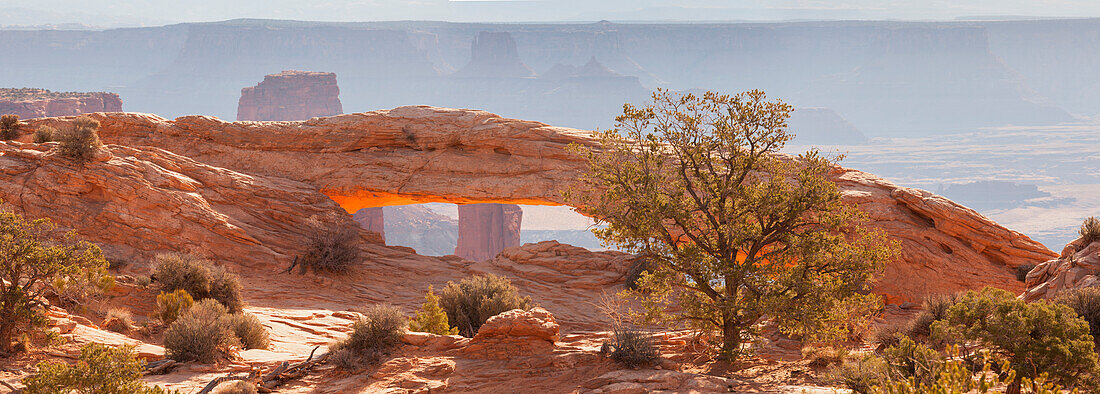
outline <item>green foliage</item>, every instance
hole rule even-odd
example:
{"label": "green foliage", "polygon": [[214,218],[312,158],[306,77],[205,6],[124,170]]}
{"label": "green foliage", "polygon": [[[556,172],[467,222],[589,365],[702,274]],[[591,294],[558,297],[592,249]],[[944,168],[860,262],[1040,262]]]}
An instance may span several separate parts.
{"label": "green foliage", "polygon": [[353,324],[352,332],[347,338],[330,346],[330,351],[334,354],[337,365],[345,368],[352,369],[366,363],[377,361],[382,355],[386,354],[399,344],[407,325],[407,320],[400,310],[395,307],[387,305],[376,305],[366,310],[361,319]]}
{"label": "green foliage", "polygon": [[0,140],[11,140],[17,138],[19,134],[18,128],[20,123],[18,115],[7,114],[5,115],[0,115]]}
{"label": "green foliage", "polygon": [[860,357],[849,357],[831,373],[846,387],[852,390],[856,393],[871,393],[875,386],[879,386],[887,381],[888,370],[888,366],[882,358],[872,354],[866,354]]}
{"label": "green foliage", "polygon": [[225,307],[213,299],[204,299],[195,304],[174,321],[165,332],[163,344],[167,357],[177,361],[196,361],[204,363],[211,363],[221,356],[227,355],[232,347],[239,346],[240,342],[235,334],[233,325]]}
{"label": "green foliage", "polygon": [[310,270],[316,273],[346,273],[358,261],[359,251],[354,242],[357,234],[351,231],[327,231],[310,237],[310,242],[305,253],[301,256],[297,262],[300,267],[301,273]]}
{"label": "green foliage", "polygon": [[57,138],[60,143],[59,148],[61,154],[79,161],[86,161],[92,159],[102,145],[99,138],[97,131],[100,125],[98,121],[86,116],[81,116],[74,120],[71,127],[58,134]]}
{"label": "green foliage", "polygon": [[1098,349],[1100,349],[1100,288],[1090,287],[1071,290],[1059,296],[1055,301],[1071,308],[1079,317],[1087,322],[1090,329],[1089,331],[1094,340]]}
{"label": "green foliage", "polygon": [[112,347],[94,343],[82,346],[78,361],[73,365],[56,362],[43,362],[38,364],[38,373],[23,379],[27,394],[61,394],[78,393],[85,394],[118,393],[136,394],[141,393],[166,393],[166,391],[156,387],[146,386],[142,380],[143,362],[136,359],[131,347]]}
{"label": "green foliage", "polygon": [[156,299],[156,309],[155,316],[161,320],[166,324],[172,324],[182,313],[190,308],[194,304],[194,300],[186,290],[179,289],[169,293],[161,292]]}
{"label": "green foliage", "polygon": [[516,287],[506,278],[490,274],[467,277],[458,283],[449,282],[440,295],[440,303],[448,317],[448,321],[459,329],[461,335],[467,337],[473,337],[484,323],[491,317],[504,312],[515,309],[529,309],[532,305],[529,297],[521,297]]}
{"label": "green foliage", "polygon": [[1100,220],[1095,217],[1090,217],[1085,219],[1079,230],[1080,237],[1084,238],[1084,243],[1082,247],[1086,246],[1097,240],[1100,240]]}
{"label": "green foliage", "polygon": [[891,369],[902,376],[910,378],[914,381],[923,384],[932,384],[940,370],[943,363],[941,355],[934,350],[914,341],[909,337],[902,335],[897,335],[898,343],[883,350],[883,358]]}
{"label": "green foliage", "polygon": [[633,368],[644,365],[652,364],[658,357],[658,352],[651,335],[647,332],[641,330],[625,328],[616,328],[613,332],[613,336],[612,341],[604,344],[601,351],[620,364],[628,368]]}
{"label": "green foliage", "polygon": [[230,323],[235,335],[241,344],[245,349],[267,349],[270,345],[269,334],[259,320],[255,315],[241,313],[228,316]]}
{"label": "green foliage", "polygon": [[[1067,385],[1077,384],[1081,379],[1092,376],[1097,372],[1098,362],[1088,323],[1078,317],[1074,311],[1065,305],[1042,302],[1027,303],[1008,291],[987,287],[978,292],[970,291],[960,297],[956,303],[947,310],[945,318],[932,324],[933,335],[948,342],[963,345],[977,345],[987,350],[1000,359],[1007,360],[1014,367],[1018,377],[1034,379],[1045,373],[1055,382]],[[965,354],[971,352],[971,348],[963,348]]]}
{"label": "green foliage", "polygon": [[1061,393],[1061,387],[1049,381],[1045,372],[1033,380],[1025,377],[1017,380],[1016,371],[1011,368],[1009,362],[1001,363],[1000,371],[1008,371],[1003,379],[992,371],[992,364],[987,361],[976,379],[973,372],[966,367],[964,360],[953,358],[946,361],[935,376],[935,380],[929,383],[919,382],[913,377],[906,379],[885,379],[881,385],[876,385],[870,392],[885,394],[945,394],[968,393],[986,393],[998,385],[1007,385],[1010,393],[1014,387],[1021,393],[1048,394]]}
{"label": "green foliage", "polygon": [[44,143],[54,141],[58,133],[57,129],[49,126],[42,126],[36,129],[32,140],[36,143]]}
{"label": "green foliage", "polygon": [[643,258],[636,261],[634,263],[625,275],[625,287],[630,290],[638,290],[638,282],[641,278],[643,273],[651,269],[652,264],[647,260]]}
{"label": "green foliage", "polygon": [[47,219],[28,220],[15,213],[0,208],[0,352],[11,352],[13,339],[20,328],[43,322],[42,312],[45,306],[42,296],[53,289],[52,284],[57,280],[66,281],[78,278],[106,276],[107,262],[97,246],[76,239],[75,233],[71,232],[59,237],[54,236],[55,226]]}
{"label": "green foliage", "polygon": [[434,294],[432,286],[429,286],[429,290],[425,296],[425,301],[422,305],[420,310],[415,312],[415,316],[409,321],[409,330],[415,332],[426,332],[439,335],[458,335],[458,329],[449,325],[447,314],[440,305],[439,301],[439,297]]}
{"label": "green foliage", "polygon": [[188,294],[198,299],[212,298],[220,302],[232,312],[240,312],[243,306],[239,278],[222,267],[213,266],[209,261],[193,255],[172,253],[155,256],[154,280],[161,284],[164,291],[186,290]]}
{"label": "green foliage", "polygon": [[767,101],[763,92],[753,91],[732,96],[709,92],[701,96],[673,94],[660,89],[646,107],[625,106],[615,129],[595,133],[601,149],[574,146],[575,151],[587,159],[589,167],[576,188],[567,191],[566,198],[582,213],[608,226],[594,230],[598,238],[625,251],[645,255],[654,267],[638,278],[638,290],[625,292],[643,306],[637,317],[648,323],[659,323],[717,333],[722,339],[722,356],[730,360],[737,357],[751,327],[766,316],[774,318],[782,332],[814,340],[829,340],[845,334],[848,314],[835,311],[865,309],[855,304],[870,303],[873,297],[861,296],[875,271],[892,255],[894,247],[881,232],[864,229],[865,213],[841,201],[841,192],[827,176],[839,159],[826,158],[813,149],[794,158],[777,155],[793,135],[786,128],[792,107],[780,101]]}

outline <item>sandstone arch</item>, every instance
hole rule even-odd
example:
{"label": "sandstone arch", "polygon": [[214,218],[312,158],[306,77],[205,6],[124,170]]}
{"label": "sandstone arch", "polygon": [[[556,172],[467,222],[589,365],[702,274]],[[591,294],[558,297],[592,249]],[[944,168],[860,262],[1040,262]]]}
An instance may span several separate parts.
{"label": "sandstone arch", "polygon": [[[550,126],[543,123],[503,118],[483,111],[416,106],[290,122],[225,122],[213,117],[191,116],[168,120],[153,115],[129,113],[93,114],[101,123],[101,138],[108,142],[138,147],[151,146],[169,150],[204,163],[246,173],[293,180],[311,185],[351,213],[367,207],[423,202],[541,204],[562,205],[561,189],[578,176],[584,163],[565,149],[569,144],[596,145],[586,131]],[[846,199],[861,206],[875,225],[903,243],[898,261],[888,266],[876,290],[892,297],[892,301],[915,301],[930,293],[949,292],[991,284],[1020,292],[1024,286],[1015,279],[1014,268],[1022,264],[1042,262],[1055,256],[1053,252],[1025,236],[1001,226],[974,211],[926,191],[902,187],[861,171],[839,168],[832,175],[844,191]],[[51,118],[32,122],[32,126],[51,123],[60,128],[72,118]]]}

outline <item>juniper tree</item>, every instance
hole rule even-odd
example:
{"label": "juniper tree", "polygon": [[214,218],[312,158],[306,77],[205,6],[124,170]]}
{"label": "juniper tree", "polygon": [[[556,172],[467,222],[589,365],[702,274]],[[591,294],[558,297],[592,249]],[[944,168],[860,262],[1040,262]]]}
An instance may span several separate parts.
{"label": "juniper tree", "polygon": [[599,147],[573,146],[588,161],[587,171],[566,194],[567,200],[606,227],[593,230],[599,239],[627,251],[644,255],[652,265],[638,280],[638,289],[626,291],[642,303],[637,316],[648,322],[690,327],[719,334],[723,358],[736,358],[752,326],[767,316],[774,318],[782,331],[810,338],[834,337],[844,332],[844,324],[835,324],[852,305],[878,303],[877,296],[860,294],[876,270],[893,252],[882,233],[863,228],[864,213],[842,201],[837,185],[826,177],[841,158],[828,158],[813,149],[793,157],[779,154],[792,135],[786,125],[792,107],[780,101],[767,101],[764,92],[752,91],[730,96],[711,92],[701,95],[654,92],[652,103],[642,107],[625,104],[614,129],[594,133]]}

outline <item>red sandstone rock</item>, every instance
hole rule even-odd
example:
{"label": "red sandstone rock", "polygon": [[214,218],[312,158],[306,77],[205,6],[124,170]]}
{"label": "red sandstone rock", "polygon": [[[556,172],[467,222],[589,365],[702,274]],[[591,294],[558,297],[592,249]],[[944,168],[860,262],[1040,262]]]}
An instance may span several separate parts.
{"label": "red sandstone rock", "polygon": [[1026,275],[1026,292],[1021,296],[1026,300],[1051,299],[1066,291],[1080,288],[1100,286],[1100,241],[1096,241],[1086,244],[1084,238],[1079,238],[1066,246],[1059,257],[1039,264]]}
{"label": "red sandstone rock", "polygon": [[480,261],[492,258],[506,248],[520,245],[520,228],[522,217],[522,211],[519,206],[511,204],[467,204],[458,206],[459,220],[458,241],[454,254],[473,261]]}
{"label": "red sandstone rock", "polygon": [[372,208],[364,208],[354,213],[353,218],[363,229],[379,234],[382,241],[385,242],[385,226],[382,206]]}
{"label": "red sandstone rock", "polygon": [[118,95],[114,93],[95,92],[97,93],[88,93],[75,97],[31,99],[17,101],[0,99],[0,114],[14,114],[24,119],[60,116],[68,116],[96,112],[122,112],[122,102]]}
{"label": "red sandstone rock", "polygon": [[[101,123],[100,137],[107,142],[168,149],[202,162],[250,174],[293,179],[321,190],[351,213],[362,208],[423,202],[543,204],[563,204],[561,190],[576,180],[586,163],[566,149],[571,144],[596,146],[589,132],[546,125],[538,122],[502,118],[483,111],[436,108],[421,106],[280,123],[225,122],[212,117],[190,116],[170,121],[146,114],[93,114]],[[1022,292],[1024,286],[1014,278],[1016,266],[1034,264],[1057,256],[1053,252],[1022,234],[1003,227],[976,212],[930,192],[902,187],[861,171],[839,168],[830,176],[837,181],[847,202],[856,204],[870,216],[870,226],[882,229],[901,243],[901,256],[888,264],[875,289],[893,302],[920,301],[925,295],[994,286]],[[52,118],[28,122],[30,127],[48,123],[62,128],[71,118]]]}
{"label": "red sandstone rock", "polygon": [[343,113],[335,73],[299,71],[284,71],[280,73],[265,76],[263,81],[253,87],[243,88],[238,108],[237,121],[286,121],[305,120],[315,117],[337,115]]}

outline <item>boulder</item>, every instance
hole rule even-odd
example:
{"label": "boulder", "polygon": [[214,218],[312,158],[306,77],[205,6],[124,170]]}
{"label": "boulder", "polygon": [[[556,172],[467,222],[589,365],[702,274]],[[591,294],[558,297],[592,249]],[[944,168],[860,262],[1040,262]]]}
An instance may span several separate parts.
{"label": "boulder", "polygon": [[1086,243],[1083,237],[1068,244],[1058,258],[1049,260],[1035,266],[1026,276],[1025,280],[1027,289],[1022,296],[1025,300],[1030,301],[1054,298],[1066,291],[1081,288],[1100,286],[1100,240]]}

